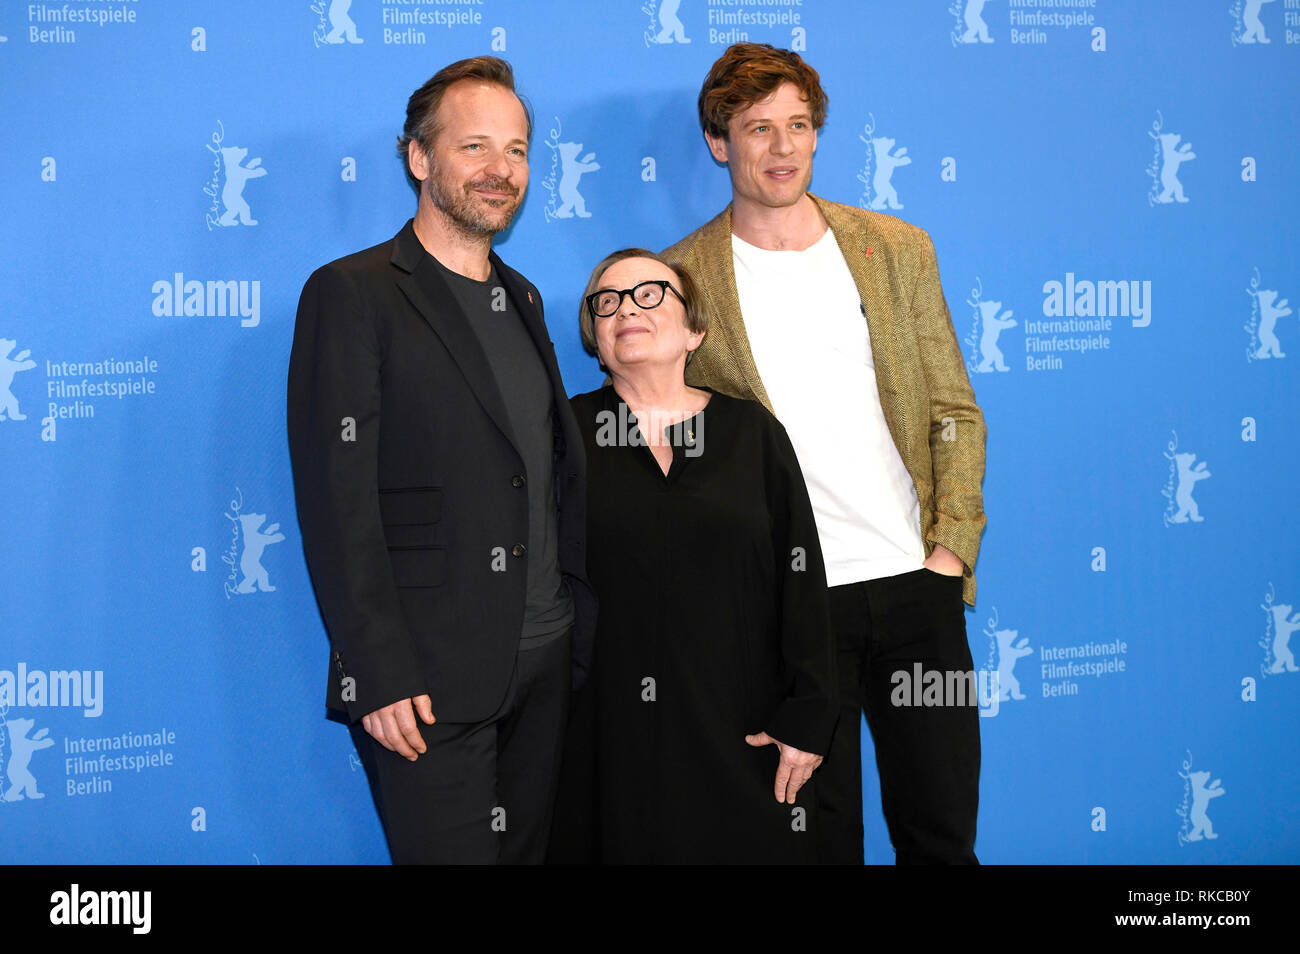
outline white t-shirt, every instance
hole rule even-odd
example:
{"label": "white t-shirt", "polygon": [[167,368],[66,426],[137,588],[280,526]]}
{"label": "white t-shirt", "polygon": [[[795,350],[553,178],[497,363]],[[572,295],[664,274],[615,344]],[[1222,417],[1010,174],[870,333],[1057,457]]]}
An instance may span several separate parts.
{"label": "white t-shirt", "polygon": [[913,482],[890,435],[880,401],[866,319],[857,287],[830,228],[813,246],[801,251],[768,251],[731,236],[737,290],[750,347],[775,414],[787,430],[798,457],[815,514],[829,585],[840,585],[891,576],[921,568],[924,558],[918,499]]}

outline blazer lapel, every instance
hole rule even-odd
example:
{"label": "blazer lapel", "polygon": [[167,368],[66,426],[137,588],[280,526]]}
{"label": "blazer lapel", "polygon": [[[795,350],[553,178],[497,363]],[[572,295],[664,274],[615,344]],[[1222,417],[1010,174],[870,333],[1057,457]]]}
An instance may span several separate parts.
{"label": "blazer lapel", "polygon": [[423,261],[427,254],[414,232],[411,220],[395,239],[391,263],[404,273],[398,279],[397,284],[412,305],[439,338],[459,367],[477,400],[505,437],[515,444],[507,412],[494,376],[481,345],[456,297],[432,261]]}
{"label": "blazer lapel", "polygon": [[714,348],[731,360],[751,393],[771,412],[772,406],[757,369],[742,316],[737,290],[733,259],[731,205],[707,225],[697,247],[700,261],[716,271],[704,284],[712,319],[709,336],[719,333]]}
{"label": "blazer lapel", "polygon": [[898,384],[900,377],[898,362],[903,341],[899,340],[903,318],[897,314],[889,282],[889,252],[882,242],[874,242],[861,218],[809,193],[820,209],[832,232],[856,284],[867,323],[880,401],[889,430],[904,460],[909,460],[910,449]]}

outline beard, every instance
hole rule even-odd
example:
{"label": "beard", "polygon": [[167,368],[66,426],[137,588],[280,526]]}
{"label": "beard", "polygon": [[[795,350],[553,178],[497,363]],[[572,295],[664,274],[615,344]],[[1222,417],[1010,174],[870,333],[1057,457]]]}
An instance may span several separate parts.
{"label": "beard", "polygon": [[[437,167],[430,163],[430,173],[424,183],[430,201],[451,223],[461,233],[470,237],[492,236],[506,229],[522,202],[522,191],[507,180],[495,177],[486,177],[468,182],[458,189],[440,175]],[[487,199],[475,193],[478,188],[509,193],[509,197],[504,199]]]}

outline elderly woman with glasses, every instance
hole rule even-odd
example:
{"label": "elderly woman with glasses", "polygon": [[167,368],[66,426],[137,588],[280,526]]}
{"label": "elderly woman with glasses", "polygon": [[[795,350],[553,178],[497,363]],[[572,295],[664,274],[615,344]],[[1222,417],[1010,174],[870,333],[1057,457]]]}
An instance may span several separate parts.
{"label": "elderly woman with glasses", "polygon": [[780,423],[759,404],[684,384],[684,367],[707,333],[707,320],[689,276],[651,251],[629,248],[606,257],[593,271],[580,306],[581,339],[610,377],[604,388],[571,399],[585,439],[588,465],[588,571],[601,605],[589,680],[574,700],[551,846],[552,861],[618,863],[795,863],[815,861],[815,805],[810,788],[836,718],[833,638],[829,625],[824,572],[813,513],[794,451]]}

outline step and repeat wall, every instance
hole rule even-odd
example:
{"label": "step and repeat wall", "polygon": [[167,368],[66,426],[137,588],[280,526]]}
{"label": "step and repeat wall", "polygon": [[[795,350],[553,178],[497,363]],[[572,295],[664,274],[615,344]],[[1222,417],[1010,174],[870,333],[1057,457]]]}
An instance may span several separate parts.
{"label": "step and repeat wall", "polygon": [[[570,393],[597,388],[604,377],[579,345],[576,306],[590,267],[613,248],[669,245],[727,205],[730,181],[703,144],[694,104],[705,71],[728,44],[747,39],[799,50],[820,73],[831,103],[815,162],[814,192],[915,222],[933,235],[949,309],[989,431],[979,601],[966,620],[973,658],[1001,690],[981,698],[982,774],[978,853],[984,862],[1183,863],[1299,862],[1300,596],[1300,326],[1300,158],[1300,0],[276,0],[39,0],[0,7],[0,176],[7,186],[0,271],[0,491],[7,526],[0,617],[0,846],[12,862],[386,863],[389,855],[348,732],[324,718],[327,645],[301,552],[285,435],[285,381],[298,292],[316,266],[392,237],[416,207],[394,149],[409,94],[448,61],[491,52],[509,59],[536,118],[527,201],[497,250],[540,288]],[[892,863],[869,739],[863,748],[868,861]]]}

